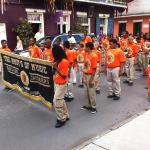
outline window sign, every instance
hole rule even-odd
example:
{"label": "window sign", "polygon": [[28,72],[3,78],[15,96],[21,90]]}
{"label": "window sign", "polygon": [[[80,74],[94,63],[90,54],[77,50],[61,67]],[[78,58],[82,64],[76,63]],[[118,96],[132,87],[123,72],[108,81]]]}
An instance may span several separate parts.
{"label": "window sign", "polygon": [[41,22],[42,20],[42,19],[40,14],[28,14],[27,17],[29,22],[38,21],[36,22]]}

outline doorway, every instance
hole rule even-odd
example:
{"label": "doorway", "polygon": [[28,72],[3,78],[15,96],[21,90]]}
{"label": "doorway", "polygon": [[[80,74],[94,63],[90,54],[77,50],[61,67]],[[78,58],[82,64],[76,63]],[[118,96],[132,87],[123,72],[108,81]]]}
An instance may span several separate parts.
{"label": "doorway", "polygon": [[31,23],[31,26],[33,30],[33,34],[35,35],[39,30],[41,28],[41,24],[39,23]]}

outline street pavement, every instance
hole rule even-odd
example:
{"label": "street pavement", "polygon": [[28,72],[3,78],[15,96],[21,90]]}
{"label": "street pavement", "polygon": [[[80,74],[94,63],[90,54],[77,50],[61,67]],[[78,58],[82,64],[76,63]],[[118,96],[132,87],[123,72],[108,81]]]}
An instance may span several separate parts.
{"label": "street pavement", "polygon": [[70,150],[75,147],[86,141],[103,133],[109,130],[113,127],[119,124],[125,120],[145,110],[150,104],[147,99],[147,92],[144,88],[147,80],[138,73],[136,76],[136,80],[134,86],[130,87],[122,84],[122,98],[118,101],[114,101],[110,99],[107,99],[107,87],[106,78],[102,76],[102,87],[101,94],[97,96],[97,104],[98,114],[92,114],[86,111],[80,110],[80,107],[85,104],[86,104],[86,100],[84,96],[84,90],[76,87],[74,91],[75,91],[75,100],[68,104],[67,102],[70,113],[70,121],[63,127],[59,129],[55,129],[54,126],[56,119],[54,110],[50,110],[41,104],[37,102],[32,101],[22,96],[14,91],[6,91],[2,85],[0,85],[0,149],[3,150]]}
{"label": "street pavement", "polygon": [[148,110],[148,111],[135,118],[117,129],[110,132],[101,137],[98,138],[92,141],[88,145],[84,146],[82,148],[78,148],[75,150],[149,150],[150,148],[149,136],[150,130],[149,126],[150,122],[150,110]]}

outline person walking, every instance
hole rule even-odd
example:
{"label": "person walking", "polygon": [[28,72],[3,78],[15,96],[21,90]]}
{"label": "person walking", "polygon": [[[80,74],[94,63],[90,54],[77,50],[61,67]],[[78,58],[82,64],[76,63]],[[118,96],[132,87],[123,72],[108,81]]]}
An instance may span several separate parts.
{"label": "person walking", "polygon": [[87,98],[88,102],[88,104],[82,107],[80,108],[84,110],[88,110],[93,114],[97,112],[96,105],[96,100],[95,83],[95,76],[97,65],[98,59],[97,55],[93,52],[94,46],[95,45],[91,42],[90,42],[86,44],[85,51],[86,52],[84,66],[84,71],[83,69],[84,75],[84,82],[85,94]]}
{"label": "person walking", "polygon": [[57,118],[56,125],[55,123],[55,128],[59,128],[65,125],[65,124],[69,119],[69,115],[66,103],[64,100],[64,96],[66,92],[67,88],[68,79],[69,71],[69,62],[65,53],[61,47],[57,45],[55,45],[52,50],[52,52],[54,59],[53,67],[55,70],[54,77],[53,77],[55,89],[55,91],[53,103]]}
{"label": "person walking", "polygon": [[133,39],[132,35],[131,37],[130,35],[128,39],[128,44],[126,50],[127,51],[126,54],[127,61],[125,66],[127,75],[127,79],[123,82],[126,83],[130,86],[134,85],[133,84],[134,77],[135,71],[135,60],[137,56],[138,50],[138,48],[136,44],[134,44]]}
{"label": "person walking", "polygon": [[124,53],[120,48],[116,48],[118,47],[117,45],[117,41],[116,39],[112,39],[109,41],[110,47],[111,48],[107,51],[106,56],[106,61],[107,73],[107,77],[108,87],[109,93],[108,98],[113,98],[113,100],[119,100],[121,95],[121,89],[120,80],[120,76],[122,73],[122,69],[126,60],[126,58]]}

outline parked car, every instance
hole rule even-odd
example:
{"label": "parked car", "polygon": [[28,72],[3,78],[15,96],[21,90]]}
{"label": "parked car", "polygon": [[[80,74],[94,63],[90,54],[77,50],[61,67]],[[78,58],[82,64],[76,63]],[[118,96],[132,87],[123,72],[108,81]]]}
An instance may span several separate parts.
{"label": "parked car", "polygon": [[[67,42],[68,36],[68,34],[60,34],[62,35],[52,36],[46,36],[40,39],[36,42],[36,45],[41,46],[39,45],[43,43],[48,39],[50,39],[52,43],[53,46],[56,42],[56,39],[59,38],[61,38],[63,44],[66,40]],[[77,34],[72,34],[74,37],[77,43],[78,45],[82,39],[83,35],[82,33],[75,33]],[[93,36],[95,34],[89,34],[89,36]]]}

